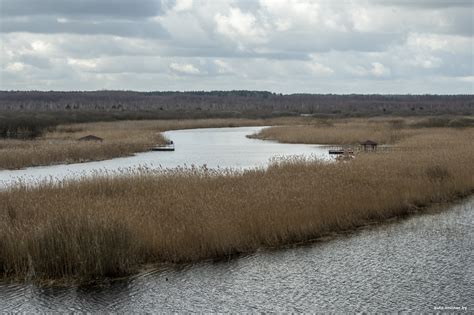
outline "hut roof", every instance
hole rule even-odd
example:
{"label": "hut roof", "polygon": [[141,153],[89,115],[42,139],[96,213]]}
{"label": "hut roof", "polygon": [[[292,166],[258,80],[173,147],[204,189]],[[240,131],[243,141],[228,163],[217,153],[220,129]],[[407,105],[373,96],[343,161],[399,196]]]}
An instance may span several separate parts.
{"label": "hut roof", "polygon": [[81,141],[103,141],[103,139],[94,135],[88,135],[83,137],[82,137],[77,140]]}
{"label": "hut roof", "polygon": [[371,140],[367,140],[363,142],[361,142],[361,145],[377,145],[377,142],[375,142]]}

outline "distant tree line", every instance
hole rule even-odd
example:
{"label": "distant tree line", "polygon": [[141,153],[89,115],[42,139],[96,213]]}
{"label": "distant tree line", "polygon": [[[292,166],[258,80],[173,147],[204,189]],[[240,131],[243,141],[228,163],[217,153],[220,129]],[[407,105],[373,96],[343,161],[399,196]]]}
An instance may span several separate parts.
{"label": "distant tree line", "polygon": [[321,117],[348,117],[428,115],[474,115],[474,95],[365,95],[355,94],[347,95],[325,94],[297,94],[285,95],[264,91],[249,91],[243,90],[229,91],[155,92],[111,91],[105,90],[88,92],[30,91],[0,91],[0,137],[36,137],[46,128],[63,123],[131,119],[155,119],[237,117],[258,118],[306,114]]}
{"label": "distant tree line", "polygon": [[297,94],[285,95],[261,91],[161,92],[106,91],[80,92],[0,91],[0,111],[79,111],[112,112],[165,111],[176,112],[197,111],[233,113],[244,116],[269,116],[283,113],[298,114],[320,114],[344,116],[403,115],[450,114],[473,114],[474,102],[474,95],[369,95]]}

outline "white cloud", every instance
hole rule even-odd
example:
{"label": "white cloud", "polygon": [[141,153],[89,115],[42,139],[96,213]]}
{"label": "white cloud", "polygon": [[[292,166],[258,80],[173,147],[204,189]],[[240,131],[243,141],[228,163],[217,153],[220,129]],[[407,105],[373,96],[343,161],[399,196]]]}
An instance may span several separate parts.
{"label": "white cloud", "polygon": [[258,24],[255,16],[250,13],[244,13],[238,8],[231,8],[228,14],[217,13],[214,18],[217,32],[241,44],[247,42],[251,42],[258,43],[266,41],[266,30]]}
{"label": "white cloud", "polygon": [[419,50],[440,51],[445,51],[455,53],[459,52],[472,53],[474,48],[474,40],[472,37],[458,36],[454,35],[438,34],[414,33],[410,33],[407,38],[406,43],[408,47]]}
{"label": "white cloud", "polygon": [[345,67],[345,69],[349,75],[350,74],[356,76],[361,76],[359,77],[367,76],[369,73],[369,71],[364,67],[360,65],[349,65]]}
{"label": "white cloud", "polygon": [[187,11],[192,9],[193,5],[193,0],[176,0],[176,3],[174,7],[173,6],[173,10],[180,12],[181,11]]}
{"label": "white cloud", "polygon": [[96,68],[97,64],[97,62],[93,60],[80,59],[68,58],[67,59],[67,63],[72,66],[75,67],[80,68],[84,70],[91,70]]}
{"label": "white cloud", "polygon": [[419,54],[413,56],[413,59],[409,60],[409,63],[414,66],[419,67],[426,69],[431,69],[440,67],[442,63],[442,59],[434,56],[428,55]]}
{"label": "white cloud", "polygon": [[334,74],[334,70],[328,66],[323,64],[319,61],[320,57],[314,54],[310,56],[312,60],[309,62],[307,64],[312,74],[314,74],[318,76],[326,76]]}
{"label": "white cloud", "polygon": [[200,72],[198,68],[191,64],[175,63],[171,63],[170,66],[171,69],[176,72],[184,74],[193,74],[191,75],[199,74]]}
{"label": "white cloud", "polygon": [[36,40],[31,43],[31,45],[32,49],[37,52],[42,54],[51,52],[51,45],[48,43],[44,41],[40,40]]}
{"label": "white cloud", "polygon": [[326,75],[330,75],[334,73],[334,70],[333,70],[329,67],[322,65],[323,64],[312,62],[314,63],[310,63],[309,66],[313,73],[318,74],[316,75],[321,75],[325,76]]}
{"label": "white cloud", "polygon": [[391,69],[385,66],[381,63],[377,62],[373,62],[372,64],[371,62],[372,67],[370,71],[370,73],[376,77],[380,77],[389,76],[391,73]]}
{"label": "white cloud", "polygon": [[6,71],[14,73],[23,71],[25,67],[25,65],[23,63],[19,62],[12,62],[14,63],[7,64],[5,68],[6,70]]}
{"label": "white cloud", "polygon": [[[444,2],[415,4],[397,5],[398,1],[374,1],[286,0],[230,0],[226,1],[206,0],[140,0],[141,6],[121,0],[129,10],[103,5],[79,9],[77,3],[54,0],[55,5],[28,7],[28,0],[9,0],[9,14],[2,14],[0,33],[0,76],[3,89],[86,89],[111,88],[148,90],[157,88],[155,82],[161,82],[159,89],[267,89],[279,92],[320,92],[324,93],[353,92],[457,92],[472,93],[474,41],[470,6],[452,6]],[[15,9],[19,2],[22,8]]]}
{"label": "white cloud", "polygon": [[302,23],[312,25],[317,24],[320,19],[320,3],[315,1],[301,0],[260,0],[260,3],[264,10],[268,12],[276,22],[278,25],[284,25],[284,29],[288,29],[292,26],[297,25]]}
{"label": "white cloud", "polygon": [[217,67],[217,72],[220,74],[230,74],[235,72],[235,71],[231,65],[223,60],[217,59],[218,60],[214,60],[214,63]]}
{"label": "white cloud", "polygon": [[470,75],[472,76],[468,76],[458,77],[458,80],[465,82],[467,82],[473,84],[472,86],[471,84],[471,94],[474,90],[474,75]]}
{"label": "white cloud", "polygon": [[411,33],[407,39],[407,45],[420,49],[433,50],[442,50],[446,49],[449,43],[447,39],[442,37],[438,35],[428,34],[415,34]]}

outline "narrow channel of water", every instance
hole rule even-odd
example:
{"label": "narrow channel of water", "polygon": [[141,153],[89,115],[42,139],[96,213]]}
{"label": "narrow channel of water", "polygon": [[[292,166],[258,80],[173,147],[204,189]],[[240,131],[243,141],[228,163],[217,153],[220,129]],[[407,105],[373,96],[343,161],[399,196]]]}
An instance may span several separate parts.
{"label": "narrow channel of water", "polygon": [[[474,309],[474,213],[474,197],[442,209],[396,221],[360,229],[349,235],[337,235],[321,242],[290,248],[275,250],[264,250],[224,262],[204,262],[192,265],[162,266],[119,281],[93,286],[46,287],[32,284],[0,284],[0,312],[82,311],[87,312],[163,312],[182,311],[205,312],[350,312],[363,311],[374,312],[407,311],[430,312],[447,308],[460,312],[465,308],[472,313]],[[240,168],[264,167],[272,156],[313,155],[325,159],[329,159],[326,149],[320,146],[292,145],[248,139],[244,136],[257,131],[262,127],[246,127],[173,131],[166,133],[176,144],[176,152],[146,152],[130,157],[98,162],[33,168],[15,171],[0,171],[0,181],[6,187],[19,179],[30,183],[50,177],[61,179],[89,175],[100,170],[114,171],[142,165],[170,167],[187,164]]]}
{"label": "narrow channel of water", "polygon": [[273,312],[389,312],[400,311],[431,312],[444,308],[459,313],[474,311],[474,214],[474,197],[460,203],[444,207],[438,210],[383,224],[362,228],[349,235],[338,235],[320,242],[297,247],[275,250],[263,250],[253,254],[223,262],[204,262],[191,265],[169,266],[149,270],[132,277],[111,283],[94,286],[41,287],[30,284],[0,284],[0,311],[35,312],[57,311],[64,312],[78,311],[89,312]]}
{"label": "narrow channel of water", "polygon": [[33,183],[48,180],[74,179],[83,176],[89,176],[101,172],[123,172],[140,166],[172,168],[185,165],[189,166],[194,165],[199,166],[206,165],[211,168],[242,168],[265,167],[269,162],[271,158],[295,155],[314,156],[320,159],[330,159],[327,148],[318,145],[288,144],[246,138],[246,135],[253,134],[264,127],[239,127],[237,128],[218,128],[196,129],[169,131],[164,134],[175,142],[176,151],[171,152],[143,152],[130,157],[117,158],[103,161],[39,167],[33,167],[20,170],[6,171],[0,171],[0,188],[8,186],[20,181],[27,183]]}

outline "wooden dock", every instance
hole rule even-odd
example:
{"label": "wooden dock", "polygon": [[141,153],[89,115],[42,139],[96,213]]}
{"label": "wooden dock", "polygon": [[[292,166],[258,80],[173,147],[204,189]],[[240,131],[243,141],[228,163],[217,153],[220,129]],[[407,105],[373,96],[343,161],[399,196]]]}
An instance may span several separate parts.
{"label": "wooden dock", "polygon": [[372,153],[378,153],[401,152],[416,152],[421,149],[417,147],[408,147],[390,146],[380,145],[374,150],[369,151],[365,151],[362,146],[356,146],[344,145],[342,146],[327,146],[328,153],[332,155],[350,154],[367,152]]}

